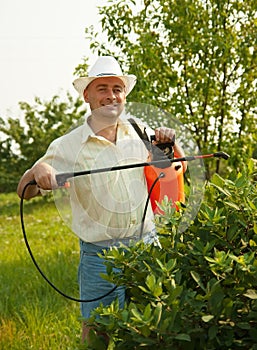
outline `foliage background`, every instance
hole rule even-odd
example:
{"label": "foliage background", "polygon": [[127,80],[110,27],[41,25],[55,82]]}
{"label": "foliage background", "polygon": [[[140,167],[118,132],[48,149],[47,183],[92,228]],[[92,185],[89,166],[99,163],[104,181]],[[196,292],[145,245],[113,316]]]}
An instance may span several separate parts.
{"label": "foliage background", "polygon": [[[126,282],[131,298],[125,310],[119,310],[116,305],[96,310],[95,315],[100,315],[101,319],[92,318],[91,323],[111,336],[110,349],[161,348],[192,349],[256,349],[257,305],[256,289],[257,279],[256,265],[257,227],[256,162],[249,160],[257,155],[256,111],[257,15],[257,3],[253,0],[209,0],[157,1],[110,0],[108,5],[99,9],[103,31],[107,40],[101,43],[93,28],[86,28],[85,33],[93,51],[99,54],[114,54],[123,66],[124,71],[138,75],[138,83],[129,97],[130,101],[141,102],[161,107],[184,124],[192,133],[201,152],[224,150],[231,155],[228,163],[206,162],[207,185],[204,199],[199,213],[186,232],[179,236],[176,229],[181,213],[172,211],[166,206],[166,215],[158,220],[163,250],[138,245],[124,254],[116,250],[108,254],[110,278],[117,283]],[[1,260],[5,261],[1,273],[1,348],[17,348],[66,349],[79,347],[77,316],[78,308],[52,298],[51,292],[38,286],[37,276],[32,280],[27,278],[31,273],[20,249],[21,242],[14,239],[17,230],[18,208],[7,204],[3,193],[1,199]],[[1,170],[0,192],[13,192],[20,175],[42,155],[50,142],[64,132],[84,115],[85,109],[80,100],[73,101],[69,95],[64,102],[55,95],[50,102],[36,98],[33,106],[20,101],[23,120],[2,117],[0,129],[4,136],[0,143]],[[46,229],[50,222],[55,226],[55,219],[51,219],[51,209],[45,209],[37,216],[34,202],[28,208],[32,211],[31,224],[36,233],[35,248],[43,262],[49,258],[49,271],[56,271],[56,258],[60,274],[53,275],[66,290],[73,292],[73,284],[69,278],[65,282],[67,256],[71,259],[69,265],[73,268],[77,261],[70,250],[73,245],[69,240],[60,242],[53,232],[59,232],[61,226],[59,221],[50,233]],[[47,242],[55,242],[44,251],[37,245],[43,229]],[[151,126],[162,123],[172,127],[171,120],[161,120],[157,117],[147,120]],[[87,58],[74,69],[78,76],[87,71]],[[104,349],[93,331],[92,338],[94,349]],[[121,266],[122,274],[117,276],[111,272],[112,263]],[[75,280],[74,269],[69,276]],[[12,207],[16,213],[10,215]],[[16,271],[15,279],[10,277]]]}
{"label": "foliage background", "polygon": [[[109,1],[110,5],[99,9],[102,16],[102,28],[107,34],[109,45],[97,41],[97,35],[92,27],[86,30],[92,49],[101,54],[114,53],[130,71],[138,76],[138,83],[132,93],[130,99],[160,106],[188,127],[195,139],[201,152],[205,152],[211,149],[227,151],[231,155],[230,168],[239,168],[254,152],[256,140],[256,102],[255,95],[257,79],[257,57],[256,53],[257,43],[257,5],[255,1],[230,0],[226,1],[214,0],[152,1],[144,0],[140,11],[136,11],[139,1],[130,1],[119,1],[118,11],[114,5],[116,1]],[[219,159],[213,169],[206,165],[208,179],[214,171],[221,172]],[[169,125],[169,120],[162,120],[163,124]],[[151,123],[160,122],[157,118]]]}

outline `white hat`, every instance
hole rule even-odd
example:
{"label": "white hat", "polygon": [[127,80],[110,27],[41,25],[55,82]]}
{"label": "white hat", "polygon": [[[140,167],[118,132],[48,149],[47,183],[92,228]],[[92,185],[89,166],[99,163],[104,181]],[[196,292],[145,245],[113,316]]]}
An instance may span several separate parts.
{"label": "white hat", "polygon": [[81,77],[76,79],[73,83],[74,87],[79,93],[79,94],[83,95],[84,91],[90,83],[94,80],[98,78],[112,76],[118,77],[123,81],[126,88],[126,95],[128,95],[132,90],[136,83],[136,79],[137,79],[135,75],[123,75],[121,68],[119,64],[115,58],[111,56],[103,56],[99,57],[88,73],[88,77]]}

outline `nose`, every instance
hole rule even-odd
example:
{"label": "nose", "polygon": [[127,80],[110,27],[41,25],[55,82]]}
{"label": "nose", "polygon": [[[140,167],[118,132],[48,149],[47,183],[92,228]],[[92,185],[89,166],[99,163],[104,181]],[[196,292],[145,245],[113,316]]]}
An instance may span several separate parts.
{"label": "nose", "polygon": [[112,90],[111,88],[107,90],[107,94],[106,98],[110,101],[112,101],[116,100],[116,95],[114,91],[113,92],[113,88]]}

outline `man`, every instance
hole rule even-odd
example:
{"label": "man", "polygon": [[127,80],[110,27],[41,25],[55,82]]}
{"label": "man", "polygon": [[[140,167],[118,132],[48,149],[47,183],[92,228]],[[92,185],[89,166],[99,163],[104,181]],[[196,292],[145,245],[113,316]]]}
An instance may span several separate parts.
{"label": "man", "polygon": [[[44,156],[30,169],[25,172],[18,185],[17,192],[20,197],[25,185],[32,180],[36,180],[36,185],[32,185],[27,188],[24,198],[28,199],[40,194],[42,190],[52,190],[58,187],[55,176],[57,173],[107,167],[111,168],[116,165],[143,162],[147,160],[148,152],[135,130],[126,119],[125,107],[126,97],[132,90],[136,82],[136,77],[132,75],[123,75],[119,64],[113,57],[105,56],[98,59],[91,69],[88,76],[79,78],[74,81],[74,87],[84,98],[85,102],[89,104],[91,110],[83,125],[52,142]],[[143,167],[98,174],[92,174],[71,179],[69,191],[72,214],[72,229],[80,239],[81,258],[79,268],[80,299],[92,299],[100,297],[112,289],[113,285],[101,278],[100,273],[106,273],[106,268],[98,253],[120,243],[128,244],[139,239],[139,233],[145,204],[147,197],[147,188],[144,176]],[[91,310],[101,303],[108,305],[117,297],[121,308],[124,304],[125,294],[123,287],[118,287],[114,292],[104,298],[93,302],[81,303],[82,316],[85,320],[89,318]],[[152,243],[155,239],[152,209],[148,206],[142,239],[147,243]],[[170,142],[175,135],[174,129],[159,127],[154,132],[157,143]],[[183,151],[175,143],[174,152],[176,157],[183,157]],[[87,335],[89,330],[85,321],[83,327],[83,340]]]}

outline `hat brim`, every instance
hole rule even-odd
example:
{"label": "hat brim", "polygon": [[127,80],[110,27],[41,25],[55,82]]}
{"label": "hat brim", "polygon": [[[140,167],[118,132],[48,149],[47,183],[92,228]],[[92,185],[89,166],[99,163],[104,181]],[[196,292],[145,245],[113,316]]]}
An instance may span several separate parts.
{"label": "hat brim", "polygon": [[83,94],[85,90],[91,82],[97,79],[105,77],[105,78],[110,77],[116,77],[121,79],[124,83],[126,89],[125,90],[126,96],[131,92],[135,85],[137,79],[135,75],[118,76],[116,75],[108,75],[103,76],[99,76],[85,77],[81,77],[74,80],[73,85],[74,87],[80,95],[84,95]]}

